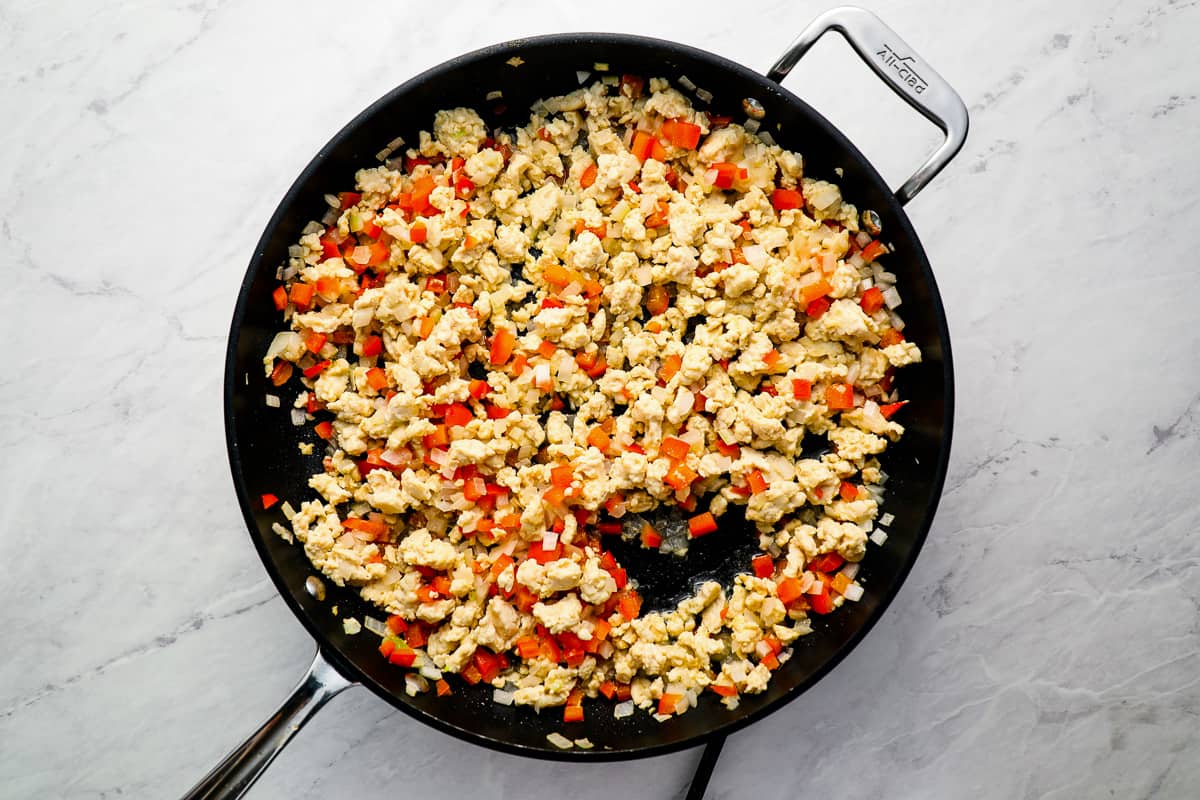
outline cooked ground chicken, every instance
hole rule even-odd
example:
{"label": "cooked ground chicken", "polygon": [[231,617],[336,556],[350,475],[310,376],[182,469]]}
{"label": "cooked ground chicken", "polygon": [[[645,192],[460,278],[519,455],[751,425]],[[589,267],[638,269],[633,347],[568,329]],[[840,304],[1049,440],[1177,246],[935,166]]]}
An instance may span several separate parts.
{"label": "cooked ground chicken", "polygon": [[[881,497],[878,455],[902,434],[892,371],[921,357],[900,333],[892,277],[875,262],[888,249],[858,228],[858,213],[833,184],[805,177],[801,158],[728,121],[697,110],[665,80],[607,80],[534,105],[528,126],[492,132],[470,108],[443,110],[399,165],[360,170],[356,190],[332,198],[326,225],[311,224],[294,249],[275,299],[287,322],[264,361],[277,386],[296,372],[305,387],[297,399],[330,449],[291,525],[313,564],[338,585],[350,584],[390,615],[381,653],[398,665],[490,683],[521,706],[567,706],[565,719],[579,718],[579,697],[603,695],[664,714],[683,713],[708,686],[733,708],[739,693],[761,692],[797,637],[810,632],[809,612],[827,613],[863,592],[853,578]],[[684,508],[693,535],[720,535],[720,517],[734,504],[758,527],[763,552],[730,587],[706,582],[675,608],[648,613],[600,534],[633,533],[648,547],[681,547],[629,519],[666,504]],[[830,453],[805,458],[801,447],[812,437],[827,437]]]}

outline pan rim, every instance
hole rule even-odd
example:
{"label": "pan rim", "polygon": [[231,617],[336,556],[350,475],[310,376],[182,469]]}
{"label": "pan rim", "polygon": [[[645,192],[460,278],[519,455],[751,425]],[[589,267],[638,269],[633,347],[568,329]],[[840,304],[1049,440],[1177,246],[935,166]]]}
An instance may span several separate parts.
{"label": "pan rim", "polygon": [[945,310],[928,257],[903,207],[887,189],[889,200],[926,280],[943,358],[944,417],[939,455],[932,474],[931,493],[911,548],[901,563],[893,590],[880,598],[878,607],[836,652],[807,678],[771,703],[685,739],[626,750],[556,750],[531,747],[493,738],[449,723],[410,704],[370,678],[330,642],[291,595],[288,584],[274,562],[255,521],[254,499],[249,495],[241,461],[234,415],[234,397],[237,390],[237,340],[246,316],[250,290],[262,265],[268,241],[309,176],[326,160],[333,149],[397,97],[451,69],[531,46],[567,46],[584,42],[610,47],[632,46],[667,51],[710,62],[746,83],[777,95],[803,112],[866,170],[868,177],[886,190],[887,185],[874,166],[838,128],[787,88],[739,63],[697,47],[661,39],[630,34],[599,32],[579,32],[541,35],[508,40],[467,52],[431,67],[393,88],[346,123],[309,161],[280,200],[260,236],[240,286],[227,341],[223,399],[227,451],[235,492],[252,542],[279,595],[318,646],[319,651],[342,674],[417,721],[455,738],[511,755],[561,762],[609,762],[655,757],[701,746],[714,739],[726,737],[783,708],[817,684],[848,656],[883,617],[907,579],[926,540],[942,495],[952,444],[955,392],[951,344]]}

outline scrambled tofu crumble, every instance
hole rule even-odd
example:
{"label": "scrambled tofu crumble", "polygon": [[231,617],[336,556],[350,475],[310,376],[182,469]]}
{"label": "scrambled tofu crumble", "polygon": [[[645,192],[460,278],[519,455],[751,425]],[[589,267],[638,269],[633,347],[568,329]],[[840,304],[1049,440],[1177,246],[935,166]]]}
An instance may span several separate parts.
{"label": "scrambled tofu crumble", "polygon": [[[453,692],[448,675],[493,685],[498,703],[562,708],[566,722],[582,719],[582,697],[605,696],[623,717],[639,706],[663,718],[686,711],[707,687],[734,708],[740,694],[762,692],[797,638],[810,632],[810,614],[827,614],[864,593],[854,578],[879,509],[884,476],[876,457],[902,435],[892,371],[922,357],[900,332],[894,276],[881,269],[878,218],[845,202],[836,185],[804,176],[802,159],[755,130],[697,109],[665,80],[624,76],[536,103],[524,128],[491,131],[470,108],[441,110],[404,157],[357,173],[357,191],[332,196],[324,223],[310,223],[291,252],[273,299],[287,323],[266,354],[265,369],[275,385],[302,382],[291,413],[329,443],[322,471],[310,477],[314,498],[283,509],[313,565],[339,585],[351,584],[389,616],[366,626],[382,636],[381,654],[409,672],[409,691]],[[605,536],[631,532],[629,520],[665,504],[683,508],[691,536],[720,535],[721,517],[735,504],[758,529],[762,551],[730,587],[706,581],[672,610],[643,614],[637,588],[604,545]],[[665,548],[663,533],[644,523],[633,530],[646,548]],[[801,449],[811,437],[826,437],[830,451],[810,458]]]}

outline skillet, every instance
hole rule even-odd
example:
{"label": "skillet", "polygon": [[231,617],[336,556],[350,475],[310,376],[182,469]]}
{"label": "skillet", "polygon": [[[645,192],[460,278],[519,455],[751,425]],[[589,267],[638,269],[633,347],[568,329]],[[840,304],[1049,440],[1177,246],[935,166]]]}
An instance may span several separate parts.
{"label": "skillet", "polygon": [[[253,542],[280,595],[318,644],[317,656],[297,687],[268,720],[191,790],[187,798],[240,797],[301,726],[331,697],[358,683],[413,718],[466,741],[517,755],[559,760],[606,761],[658,755],[707,744],[689,798],[701,798],[724,737],[792,701],[836,666],[882,616],[916,559],[936,511],[949,458],[953,417],[953,375],[947,322],[930,265],[903,208],[960,150],[969,127],[965,105],[949,85],[871,12],[844,6],[820,15],[764,76],[716,55],[675,43],[628,35],[593,33],[551,35],[505,42],[452,59],[400,85],[353,119],[309,163],[283,198],[258,243],[241,286],[229,334],[224,393],[228,454],[237,496]],[[767,691],[742,697],[737,710],[729,711],[707,693],[697,708],[661,723],[644,713],[617,720],[604,700],[585,701],[586,721],[565,729],[560,715],[494,704],[489,686],[455,682],[453,696],[406,695],[404,673],[379,656],[373,635],[344,633],[342,619],[384,614],[362,600],[354,588],[325,583],[323,593],[308,590],[315,572],[299,545],[290,545],[272,531],[279,510],[264,511],[257,499],[267,492],[297,502],[309,495],[306,477],[320,470],[322,447],[309,426],[293,427],[286,409],[266,407],[263,396],[276,391],[262,374],[262,355],[283,323],[271,300],[278,266],[306,223],[325,213],[324,194],[352,185],[355,170],[375,163],[375,154],[398,135],[411,142],[439,109],[462,106],[478,109],[491,128],[524,123],[535,99],[569,92],[578,86],[576,71],[592,72],[597,61],[608,64],[611,72],[687,79],[713,94],[710,110],[744,119],[743,99],[755,99],[765,112],[762,124],[782,146],[803,154],[806,175],[838,182],[849,203],[878,212],[892,253],[887,262],[904,294],[905,336],[921,348],[924,361],[900,371],[897,382],[906,400],[906,436],[887,450],[882,463],[890,475],[883,510],[895,516],[885,545],[871,547],[858,575],[867,590],[863,599],[817,621],[814,634],[797,640],[793,658],[775,673]],[[822,33],[839,31],[877,75],[905,101],[944,130],[945,141],[895,194],[852,143],[780,82]],[[684,560],[630,547],[612,549],[639,584],[648,610],[669,606],[699,578],[729,579],[747,566],[757,539],[752,526],[725,517],[721,533],[695,540]],[[558,750],[545,737],[566,730],[574,738],[587,737],[595,748]],[[300,455],[298,441],[315,441],[315,455]],[[485,98],[500,89],[506,109]]]}

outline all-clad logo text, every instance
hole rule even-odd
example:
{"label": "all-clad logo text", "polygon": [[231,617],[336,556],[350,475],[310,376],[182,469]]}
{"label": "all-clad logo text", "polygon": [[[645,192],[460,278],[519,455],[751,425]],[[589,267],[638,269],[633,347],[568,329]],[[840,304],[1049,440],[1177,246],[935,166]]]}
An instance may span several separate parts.
{"label": "all-clad logo text", "polygon": [[928,86],[927,82],[914,68],[916,61],[913,56],[900,56],[888,45],[884,44],[882,48],[875,53],[882,61],[884,65],[894,70],[900,79],[912,89],[915,94],[922,94]]}

